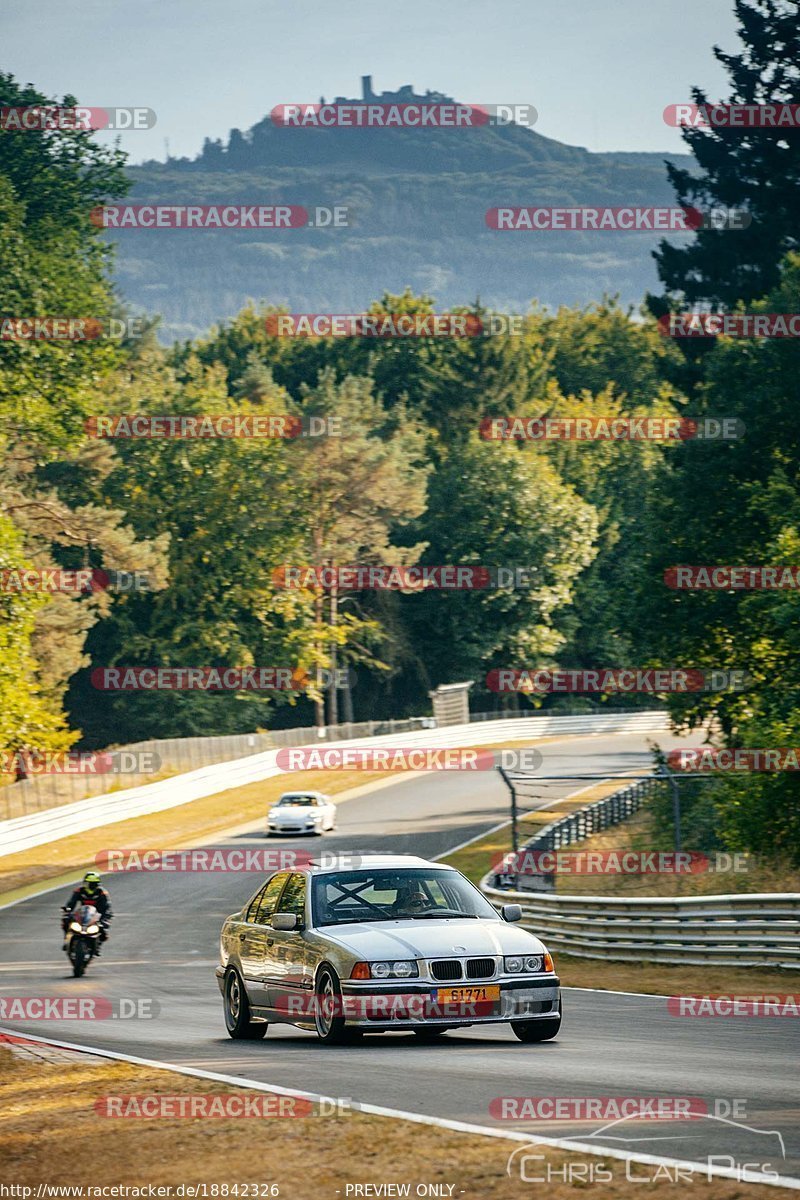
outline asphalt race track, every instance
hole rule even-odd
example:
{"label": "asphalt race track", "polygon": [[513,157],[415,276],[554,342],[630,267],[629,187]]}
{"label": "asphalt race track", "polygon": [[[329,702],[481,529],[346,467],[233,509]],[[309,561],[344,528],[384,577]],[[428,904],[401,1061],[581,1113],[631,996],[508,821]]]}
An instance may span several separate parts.
{"label": "asphalt race track", "polygon": [[[233,873],[108,875],[116,915],[110,946],[82,980],[74,980],[65,968],[58,924],[61,893],[44,894],[0,911],[0,998],[35,995],[149,999],[160,1009],[154,1019],[83,1021],[0,1021],[7,1028],[351,1100],[486,1125],[500,1125],[488,1114],[491,1099],[502,1096],[571,1097],[692,1097],[704,1099],[712,1115],[717,1101],[744,1101],[744,1114],[734,1126],[713,1116],[690,1122],[623,1122],[595,1140],[618,1149],[695,1161],[726,1155],[793,1178],[800,1175],[800,1022],[791,1018],[680,1018],[669,1015],[664,997],[566,990],[565,1019],[557,1041],[525,1047],[502,1025],[450,1033],[436,1045],[424,1045],[411,1034],[375,1035],[352,1047],[321,1048],[313,1034],[273,1025],[263,1043],[233,1043],[224,1032],[221,999],[213,974],[221,921],[256,890],[260,876]],[[443,772],[405,781],[341,804],[336,834],[302,843],[303,849],[409,852],[432,858],[501,821],[509,801],[501,780],[492,772],[467,775]],[[682,744],[664,735],[628,734],[572,739],[543,746],[542,773],[631,772],[648,767],[647,740],[657,736],[663,746]],[[584,1140],[608,1123],[549,1121],[508,1123],[537,1135]],[[263,824],[215,841],[215,845],[264,846]],[[583,785],[568,779],[542,792],[542,802]],[[752,992],[764,991],[754,973]],[[97,850],[107,846],[100,829]],[[300,846],[287,838],[278,845]]]}

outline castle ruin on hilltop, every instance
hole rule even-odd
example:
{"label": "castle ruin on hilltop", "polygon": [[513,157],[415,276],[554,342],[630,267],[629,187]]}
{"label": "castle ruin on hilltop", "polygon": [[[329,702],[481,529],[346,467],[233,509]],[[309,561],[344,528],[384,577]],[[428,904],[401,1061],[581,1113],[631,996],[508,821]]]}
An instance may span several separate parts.
{"label": "castle ruin on hilltop", "polygon": [[[361,102],[370,102],[387,104],[394,103],[405,103],[422,102],[433,103],[454,102],[452,98],[440,92],[427,90],[424,95],[415,93],[412,84],[403,85],[395,92],[385,91],[380,94],[374,92],[372,86],[372,75],[365,75],[361,77],[362,91]],[[337,104],[354,103],[353,98],[337,96],[332,103]],[[320,104],[326,104],[324,97],[320,97]]]}

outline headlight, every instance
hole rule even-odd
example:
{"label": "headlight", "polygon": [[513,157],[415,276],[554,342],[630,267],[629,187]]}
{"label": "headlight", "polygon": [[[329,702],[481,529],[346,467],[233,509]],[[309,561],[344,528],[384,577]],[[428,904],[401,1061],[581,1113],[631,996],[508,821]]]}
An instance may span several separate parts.
{"label": "headlight", "polygon": [[70,925],[70,930],[74,932],[82,932],[82,925],[78,923],[73,921]]}
{"label": "headlight", "polygon": [[407,978],[419,975],[417,964],[412,961],[399,961],[392,964],[392,969],[394,977],[399,978]]}
{"label": "headlight", "polygon": [[99,925],[91,925],[86,930],[87,934],[94,934],[99,932]]}
{"label": "headlight", "polygon": [[370,963],[371,977],[379,979],[390,978],[406,979],[413,977],[418,977],[419,973],[417,963],[413,961],[381,961]]}
{"label": "headlight", "polygon": [[527,956],[512,956],[503,958],[506,972],[511,974],[528,973],[538,973],[543,970],[553,970],[552,961],[547,954],[544,958],[540,955],[531,955]]}

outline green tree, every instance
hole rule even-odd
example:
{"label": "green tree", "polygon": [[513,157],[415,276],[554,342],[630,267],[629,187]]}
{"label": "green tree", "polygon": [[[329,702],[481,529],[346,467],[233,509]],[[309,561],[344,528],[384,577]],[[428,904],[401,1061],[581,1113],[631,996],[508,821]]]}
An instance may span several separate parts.
{"label": "green tree", "polygon": [[[422,547],[411,545],[402,550],[391,542],[391,532],[419,515],[424,510],[427,469],[423,461],[424,441],[421,432],[396,409],[391,424],[381,403],[372,393],[372,380],[349,376],[337,384],[332,368],[322,372],[316,387],[302,394],[302,410],[305,418],[336,422],[341,435],[307,438],[298,445],[299,473],[305,500],[300,522],[306,559],[315,569],[334,568],[350,564],[413,563]],[[356,663],[365,659],[378,666],[363,643],[378,632],[375,622],[343,606],[347,597],[335,586],[327,590],[317,587],[313,591],[314,621],[317,632],[314,666],[318,675],[323,666],[337,669],[340,646],[346,662]],[[335,724],[339,716],[336,688],[328,690],[328,723]],[[317,725],[324,724],[322,700],[318,686],[314,688]]]}
{"label": "green tree", "polygon": [[[668,292],[682,295],[689,306],[700,300],[727,307],[761,297],[778,284],[783,257],[799,246],[797,230],[797,195],[800,184],[800,142],[795,129],[716,127],[709,129],[686,128],[682,134],[701,171],[667,163],[668,175],[681,205],[694,205],[702,211],[714,206],[746,209],[753,219],[748,228],[731,232],[711,229],[700,230],[691,244],[681,247],[663,241],[656,255],[659,275]],[[800,103],[800,27],[796,0],[734,0],[742,47],[738,53],[728,54],[714,46],[714,55],[729,73],[731,89],[728,104]],[[705,93],[696,87],[691,94],[698,107],[709,102]],[[661,313],[669,306],[663,299],[653,306]]]}
{"label": "green tree", "polygon": [[505,442],[481,441],[473,434],[471,439],[446,455],[431,479],[428,507],[424,515],[410,526],[409,536],[428,542],[422,562],[432,565],[452,564],[523,567],[530,569],[531,586],[455,592],[427,590],[404,600],[405,616],[412,634],[420,678],[430,687],[471,678],[477,682],[476,697],[485,687],[485,674],[497,667],[531,667],[557,655],[565,640],[558,623],[573,599],[576,579],[595,557],[596,513],[558,474],[545,455],[531,448],[526,454]]}

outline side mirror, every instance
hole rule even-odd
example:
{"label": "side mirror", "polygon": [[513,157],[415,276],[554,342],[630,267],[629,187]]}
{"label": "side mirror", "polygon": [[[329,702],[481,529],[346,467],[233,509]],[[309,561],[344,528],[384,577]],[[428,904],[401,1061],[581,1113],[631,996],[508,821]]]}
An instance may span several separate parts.
{"label": "side mirror", "polygon": [[522,918],[522,910],[520,904],[506,904],[501,907],[501,914],[503,919],[507,922],[519,922]]}
{"label": "side mirror", "polygon": [[278,931],[292,931],[298,928],[298,919],[295,913],[275,913],[271,919],[271,924],[272,928]]}

